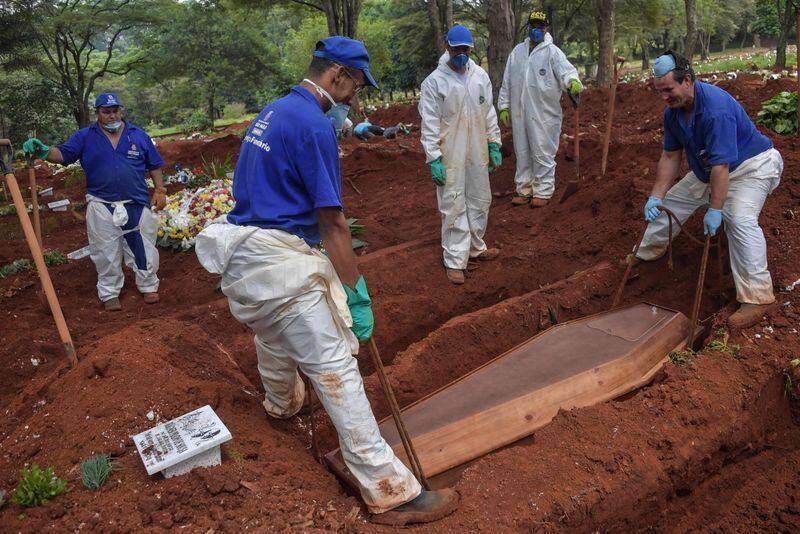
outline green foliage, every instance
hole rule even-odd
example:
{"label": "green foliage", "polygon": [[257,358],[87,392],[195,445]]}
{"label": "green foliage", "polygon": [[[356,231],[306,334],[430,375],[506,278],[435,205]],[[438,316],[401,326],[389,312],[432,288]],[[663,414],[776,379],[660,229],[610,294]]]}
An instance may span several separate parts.
{"label": "green foliage", "polygon": [[65,264],[69,262],[68,258],[59,250],[45,250],[43,254],[45,263],[48,266],[55,266]]}
{"label": "green foliage", "polygon": [[31,270],[34,266],[30,260],[24,259],[17,259],[11,263],[4,266],[0,269],[0,279]]}
{"label": "green foliage", "polygon": [[58,478],[54,474],[53,468],[49,467],[43,472],[35,462],[29,469],[23,469],[21,472],[21,477],[12,500],[19,505],[26,507],[39,506],[45,504],[51,499],[63,493],[67,490],[67,482]]}
{"label": "green foliage", "polygon": [[203,157],[201,166],[202,174],[207,180],[209,182],[213,180],[220,180],[228,178],[226,175],[234,170],[230,155],[227,155],[225,160],[220,162],[219,160],[215,159],[208,161]]}
{"label": "green foliage", "polygon": [[96,491],[100,489],[107,481],[111,474],[116,468],[111,458],[105,454],[98,454],[86,460],[81,465],[82,481],[85,486],[91,490]]}
{"label": "green foliage", "polygon": [[723,329],[719,329],[715,332],[718,338],[711,341],[707,346],[708,349],[733,356],[737,356],[741,347],[737,344],[729,344],[729,333]]}
{"label": "green foliage", "polygon": [[689,349],[683,350],[670,352],[669,358],[672,363],[677,366],[692,366],[695,362],[693,358],[696,354],[695,350]]}
{"label": "green foliage", "polygon": [[752,23],[751,28],[752,32],[766,37],[777,38],[780,32],[780,22],[777,7],[774,0],[756,0],[755,11],[755,18]]}
{"label": "green foliage", "polygon": [[86,182],[86,176],[84,170],[80,167],[76,167],[66,171],[70,174],[64,179],[64,188],[71,188],[77,186],[85,186]]}
{"label": "green foliage", "polygon": [[758,114],[758,123],[763,124],[779,134],[793,134],[797,132],[798,125],[797,120],[798,100],[798,96],[797,92],[781,92],[780,94],[764,102],[761,110]]}
{"label": "green foliage", "polygon": [[347,223],[349,227],[353,249],[357,249],[368,245],[369,243],[357,237],[362,235],[366,226],[358,224],[358,220],[355,218],[348,218]]}
{"label": "green foliage", "polygon": [[225,105],[223,111],[223,117],[226,119],[234,119],[239,118],[245,115],[246,111],[246,105],[240,102],[232,102]]}
{"label": "green foliage", "polygon": [[205,111],[201,109],[197,109],[188,114],[188,115],[181,126],[181,130],[186,136],[197,131],[205,131],[210,130],[213,126],[213,122]]}

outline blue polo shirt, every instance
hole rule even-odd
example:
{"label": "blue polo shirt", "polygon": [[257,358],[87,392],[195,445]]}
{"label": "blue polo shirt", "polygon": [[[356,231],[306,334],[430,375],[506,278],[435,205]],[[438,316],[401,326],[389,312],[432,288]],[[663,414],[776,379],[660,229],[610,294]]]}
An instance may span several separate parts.
{"label": "blue polo shirt", "polygon": [[149,194],[144,172],[162,167],[164,162],[147,133],[133,124],[126,121],[117,147],[114,149],[108,137],[102,131],[97,122],[74,133],[67,142],[58,146],[66,165],[79,160],[86,176],[87,193],[107,201],[131,200],[138,204],[149,205]]}
{"label": "blue polo shirt", "polygon": [[228,214],[227,220],[233,224],[283,230],[300,237],[313,246],[321,242],[316,210],[325,207],[341,207],[340,172],[337,139],[331,120],[324,113],[321,106],[308,90],[296,85],[288,95],[268,105],[251,124],[243,141],[234,175],[233,192],[236,202],[234,209]]}
{"label": "blue polo shirt", "polygon": [[742,107],[729,93],[717,87],[697,81],[694,88],[694,109],[686,121],[683,110],[666,107],[664,114],[664,150],[673,151],[684,148],[690,168],[701,181],[709,183],[712,166],[728,163],[731,173],[743,162],[773,147],[772,142],[765,136],[759,132]]}

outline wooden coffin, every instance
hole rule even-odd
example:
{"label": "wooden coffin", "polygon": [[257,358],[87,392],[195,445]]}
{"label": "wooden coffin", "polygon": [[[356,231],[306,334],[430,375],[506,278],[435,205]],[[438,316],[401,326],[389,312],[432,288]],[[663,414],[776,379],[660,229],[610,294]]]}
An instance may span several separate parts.
{"label": "wooden coffin", "polygon": [[[620,396],[647,383],[658,370],[673,350],[682,347],[688,332],[689,320],[679,312],[646,303],[642,303],[556,325],[490,361],[468,374],[404,408],[403,418],[426,476],[431,477],[486,454],[529,435],[549,422],[559,410],[592,405]],[[399,458],[408,465],[406,455],[391,416],[379,422],[382,434]],[[353,480],[337,448],[326,455],[326,462],[337,475],[352,484]]]}

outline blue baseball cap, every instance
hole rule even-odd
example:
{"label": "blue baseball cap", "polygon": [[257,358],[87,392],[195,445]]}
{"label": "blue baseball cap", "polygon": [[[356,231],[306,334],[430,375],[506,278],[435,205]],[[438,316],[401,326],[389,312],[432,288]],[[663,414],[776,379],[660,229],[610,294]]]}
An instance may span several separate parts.
{"label": "blue baseball cap", "polygon": [[102,107],[122,107],[118,97],[115,93],[101,93],[96,97],[95,102],[95,108]]}
{"label": "blue baseball cap", "polygon": [[369,69],[369,63],[370,59],[365,45],[360,41],[341,36],[333,36],[318,41],[313,56],[326,59],[345,66],[355,68],[362,71],[368,84],[377,89],[380,89]]}
{"label": "blue baseball cap", "polygon": [[670,54],[665,54],[660,56],[655,60],[653,68],[653,73],[656,78],[660,78],[671,72],[676,69],[677,66],[674,57]]}
{"label": "blue baseball cap", "polygon": [[447,42],[451,47],[464,46],[474,47],[474,42],[470,31],[466,26],[460,25],[454,25],[449,31],[447,35]]}

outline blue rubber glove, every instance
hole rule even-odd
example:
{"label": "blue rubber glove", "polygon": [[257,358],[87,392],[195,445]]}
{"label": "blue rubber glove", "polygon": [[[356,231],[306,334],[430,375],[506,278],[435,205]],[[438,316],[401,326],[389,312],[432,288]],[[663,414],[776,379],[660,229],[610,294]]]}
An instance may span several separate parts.
{"label": "blue rubber glove", "polygon": [[709,236],[714,236],[718,230],[722,222],[722,210],[713,208],[709,208],[704,217],[704,235]]}
{"label": "blue rubber glove", "polygon": [[50,148],[37,138],[30,138],[23,143],[23,151],[26,157],[45,159],[49,153]]}
{"label": "blue rubber glove", "polygon": [[446,171],[445,167],[442,162],[441,157],[429,163],[431,171],[432,179],[437,186],[441,186],[445,185],[446,179]]}
{"label": "blue rubber glove", "polygon": [[656,197],[650,196],[644,208],[644,217],[647,222],[651,222],[661,213],[657,206],[661,206],[663,204],[662,199]]}
{"label": "blue rubber glove", "polygon": [[344,287],[347,297],[347,304],[350,310],[353,321],[352,330],[358,339],[362,341],[368,340],[372,335],[374,324],[374,318],[371,306],[371,299],[369,295],[363,274],[359,278],[353,290],[345,284]]}
{"label": "blue rubber glove", "polygon": [[488,145],[490,161],[488,168],[488,171],[491,172],[500,167],[502,163],[502,155],[500,151],[500,145],[495,142],[489,142]]}

